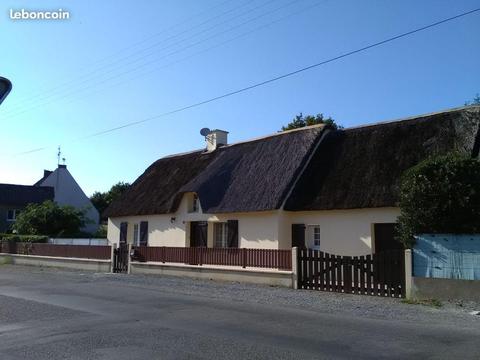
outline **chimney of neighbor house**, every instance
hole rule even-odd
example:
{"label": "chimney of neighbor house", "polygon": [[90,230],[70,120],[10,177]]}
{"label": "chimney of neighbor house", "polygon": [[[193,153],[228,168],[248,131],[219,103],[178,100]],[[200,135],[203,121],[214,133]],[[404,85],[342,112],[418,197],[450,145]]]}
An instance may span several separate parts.
{"label": "chimney of neighbor house", "polygon": [[215,129],[209,132],[205,137],[206,142],[207,146],[207,151],[213,151],[217,149],[218,147],[229,144],[228,143],[228,132],[223,130]]}

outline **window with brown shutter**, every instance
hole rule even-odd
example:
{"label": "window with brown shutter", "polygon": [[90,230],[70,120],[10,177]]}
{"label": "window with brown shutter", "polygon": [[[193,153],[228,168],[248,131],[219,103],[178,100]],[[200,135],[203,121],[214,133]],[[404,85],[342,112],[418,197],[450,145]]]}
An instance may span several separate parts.
{"label": "window with brown shutter", "polygon": [[148,223],[147,221],[144,221],[140,222],[140,246],[148,246]]}
{"label": "window with brown shutter", "polygon": [[227,221],[227,225],[228,231],[227,229],[228,243],[228,247],[231,248],[238,248],[239,244],[238,220],[229,220]]}
{"label": "window with brown shutter", "polygon": [[128,226],[128,222],[122,222],[120,225],[120,239],[119,237],[120,244],[126,244],[127,242],[127,236]]}

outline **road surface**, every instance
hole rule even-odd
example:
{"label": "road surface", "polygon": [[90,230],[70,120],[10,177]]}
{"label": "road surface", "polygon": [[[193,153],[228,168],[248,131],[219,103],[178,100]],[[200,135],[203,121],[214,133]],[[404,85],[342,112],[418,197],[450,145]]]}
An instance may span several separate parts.
{"label": "road surface", "polygon": [[156,278],[143,276],[83,273],[71,271],[0,265],[0,359],[116,359],[369,359],[373,358],[406,359],[480,359],[480,319],[466,313],[432,309],[423,306],[402,304],[396,300],[266,287],[171,278]]}

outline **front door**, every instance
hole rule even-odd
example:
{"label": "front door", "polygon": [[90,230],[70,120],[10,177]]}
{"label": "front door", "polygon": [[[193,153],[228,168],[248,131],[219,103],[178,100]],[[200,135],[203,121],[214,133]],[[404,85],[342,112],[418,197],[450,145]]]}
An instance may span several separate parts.
{"label": "front door", "polygon": [[403,250],[404,248],[403,244],[399,242],[399,241],[395,239],[395,223],[376,223],[374,225],[375,253],[391,250]]}
{"label": "front door", "polygon": [[199,221],[195,222],[191,222],[190,225],[190,247],[207,247],[207,237],[208,223],[205,221]]}
{"label": "front door", "polygon": [[292,247],[305,248],[305,228],[306,228],[305,224],[292,224]]}

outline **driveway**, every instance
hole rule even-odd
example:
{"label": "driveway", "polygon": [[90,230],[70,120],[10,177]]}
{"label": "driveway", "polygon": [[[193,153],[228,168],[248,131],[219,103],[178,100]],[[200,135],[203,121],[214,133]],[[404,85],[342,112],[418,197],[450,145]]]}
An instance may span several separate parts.
{"label": "driveway", "polygon": [[5,265],[0,267],[0,359],[265,359],[316,359],[329,358],[350,359],[355,358],[476,359],[480,357],[480,317],[468,313],[475,304],[454,305],[450,304],[441,308],[403,304],[399,300],[239,284],[191,280],[182,278],[84,273],[71,271]]}

